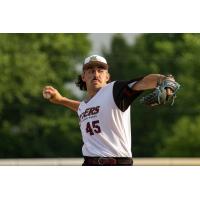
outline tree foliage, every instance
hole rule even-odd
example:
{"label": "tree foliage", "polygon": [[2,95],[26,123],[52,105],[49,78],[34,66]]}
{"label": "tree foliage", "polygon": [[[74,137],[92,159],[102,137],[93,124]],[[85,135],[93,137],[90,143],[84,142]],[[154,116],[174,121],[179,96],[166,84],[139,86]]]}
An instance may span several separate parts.
{"label": "tree foliage", "polygon": [[64,87],[66,83],[76,79],[76,74],[75,67],[86,55],[90,49],[90,43],[86,34],[0,34],[0,125],[0,157],[38,157],[71,156],[77,156],[81,155],[81,137],[79,129],[77,125],[78,121],[76,115],[67,109],[49,103],[42,98],[42,88],[46,85],[52,85],[57,88],[63,95],[74,98],[71,92]]}
{"label": "tree foliage", "polygon": [[[110,51],[104,51],[104,54],[111,66],[111,71],[114,79],[131,79],[152,73],[173,74],[178,82],[181,84],[181,88],[179,92],[174,106],[164,106],[149,108],[142,105],[137,101],[134,102],[132,106],[132,121],[133,143],[133,154],[136,156],[141,156],[145,157],[150,156],[200,156],[200,150],[195,148],[200,141],[200,137],[196,137],[188,145],[186,139],[184,143],[184,152],[181,151],[181,143],[182,145],[181,135],[190,136],[182,129],[190,131],[188,129],[184,129],[190,125],[197,128],[192,128],[193,135],[198,134],[198,129],[197,120],[193,120],[196,116],[198,120],[200,114],[200,107],[199,102],[200,90],[198,86],[200,70],[200,62],[198,57],[200,53],[200,34],[142,34],[137,37],[133,45],[128,45],[122,35],[116,34],[113,38],[111,45]],[[181,120],[183,116],[186,121]],[[175,126],[180,128],[175,130]],[[191,151],[195,149],[195,153]]]}
{"label": "tree foliage", "polygon": [[172,135],[165,140],[164,144],[164,148],[160,150],[157,154],[159,155],[157,156],[168,156],[181,157],[179,156],[186,157],[195,156],[199,157],[200,136],[199,132],[200,128],[200,116],[195,117],[193,118],[185,116],[182,116],[172,127]]}

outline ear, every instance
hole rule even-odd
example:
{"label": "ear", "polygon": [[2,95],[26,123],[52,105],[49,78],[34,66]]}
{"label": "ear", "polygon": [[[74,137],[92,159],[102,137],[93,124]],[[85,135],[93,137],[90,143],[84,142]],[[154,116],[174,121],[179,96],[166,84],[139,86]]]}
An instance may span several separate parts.
{"label": "ear", "polygon": [[108,72],[107,75],[106,80],[109,81],[110,79],[110,74]]}
{"label": "ear", "polygon": [[81,75],[82,81],[85,82],[85,73],[84,71]]}

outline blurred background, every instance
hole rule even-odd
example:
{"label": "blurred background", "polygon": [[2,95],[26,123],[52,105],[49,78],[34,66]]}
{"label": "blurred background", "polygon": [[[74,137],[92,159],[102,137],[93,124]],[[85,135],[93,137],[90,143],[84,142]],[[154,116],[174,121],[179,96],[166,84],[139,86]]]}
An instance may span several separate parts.
{"label": "blurred background", "polygon": [[81,133],[79,127],[77,115],[69,109],[49,103],[42,98],[42,90],[45,85],[51,85],[58,89],[65,96],[75,99],[82,100],[84,93],[79,91],[74,84],[81,68],[81,64],[86,56],[93,54],[98,54],[104,56],[110,65],[111,80],[123,79],[127,80],[152,73],[172,74],[181,85],[174,106],[163,106],[150,108],[140,104],[138,99],[133,103],[131,116],[132,130],[132,151],[135,158],[147,157],[151,158],[200,157],[200,89],[199,85],[200,75],[200,34],[174,34],[133,34],[129,33],[123,34],[85,34],[81,33],[75,34],[0,34],[0,158],[57,158],[82,157],[81,151],[82,145]]}

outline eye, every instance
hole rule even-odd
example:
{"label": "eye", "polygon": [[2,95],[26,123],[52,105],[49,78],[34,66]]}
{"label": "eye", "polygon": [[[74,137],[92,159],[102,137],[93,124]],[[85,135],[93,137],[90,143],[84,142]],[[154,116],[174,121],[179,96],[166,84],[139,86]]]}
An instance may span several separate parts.
{"label": "eye", "polygon": [[99,73],[103,73],[105,71],[102,69],[98,69],[98,70]]}
{"label": "eye", "polygon": [[89,70],[88,68],[88,73],[92,73],[93,70],[90,68]]}

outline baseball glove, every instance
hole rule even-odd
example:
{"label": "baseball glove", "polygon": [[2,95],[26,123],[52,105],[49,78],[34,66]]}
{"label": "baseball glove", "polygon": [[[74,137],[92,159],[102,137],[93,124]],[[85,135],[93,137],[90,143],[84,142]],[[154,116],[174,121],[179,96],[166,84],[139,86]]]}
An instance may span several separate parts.
{"label": "baseball glove", "polygon": [[[174,103],[175,97],[176,99],[176,94],[179,88],[180,88],[180,84],[175,81],[172,80],[173,76],[172,75],[168,75],[162,82],[158,82],[156,89],[154,90],[150,93],[140,99],[140,102],[145,105],[150,106],[162,105],[167,103],[171,103],[172,106]],[[172,94],[168,95],[167,92],[168,87],[170,90],[171,88]]]}

